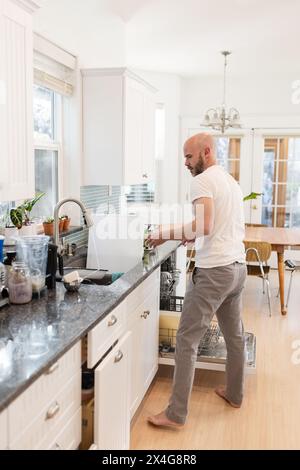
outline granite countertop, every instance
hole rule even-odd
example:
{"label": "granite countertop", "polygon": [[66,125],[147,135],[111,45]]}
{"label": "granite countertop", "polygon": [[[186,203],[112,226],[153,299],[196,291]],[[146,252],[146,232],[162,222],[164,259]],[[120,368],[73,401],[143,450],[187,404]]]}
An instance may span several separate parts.
{"label": "granite countertop", "polygon": [[108,286],[82,285],[78,293],[70,293],[66,291],[62,283],[58,283],[55,290],[46,290],[40,299],[33,299],[29,304],[6,306],[0,310],[0,412],[31,384],[102,319],[107,315],[133,290],[161,264],[171,253],[177,249],[180,243],[175,241],[168,241],[156,249],[137,265],[112,284]]}

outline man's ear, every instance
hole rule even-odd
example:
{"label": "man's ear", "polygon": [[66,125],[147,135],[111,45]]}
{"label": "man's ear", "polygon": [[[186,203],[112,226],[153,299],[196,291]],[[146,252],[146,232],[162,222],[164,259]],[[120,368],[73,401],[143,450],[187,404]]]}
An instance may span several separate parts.
{"label": "man's ear", "polygon": [[204,151],[205,157],[209,156],[210,154],[210,148],[209,147],[205,147]]}

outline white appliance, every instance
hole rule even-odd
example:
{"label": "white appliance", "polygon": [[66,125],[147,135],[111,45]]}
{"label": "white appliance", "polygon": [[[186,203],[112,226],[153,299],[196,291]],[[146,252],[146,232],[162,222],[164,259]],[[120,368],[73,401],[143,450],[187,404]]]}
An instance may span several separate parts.
{"label": "white appliance", "polygon": [[141,217],[137,215],[99,214],[92,215],[94,224],[89,230],[88,252],[87,259],[87,269],[105,269],[111,272],[127,272],[137,264],[142,261],[143,255],[144,227],[144,223]]}

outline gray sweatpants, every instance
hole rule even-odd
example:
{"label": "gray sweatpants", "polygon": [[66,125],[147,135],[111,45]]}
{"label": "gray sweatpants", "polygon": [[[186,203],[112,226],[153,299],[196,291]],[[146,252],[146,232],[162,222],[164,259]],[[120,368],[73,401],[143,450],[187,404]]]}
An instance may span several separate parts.
{"label": "gray sweatpants", "polygon": [[191,281],[186,293],[176,339],[175,366],[172,394],[166,414],[169,419],[184,424],[188,411],[188,403],[193,383],[198,345],[209,327],[214,314],[216,314],[220,328],[225,339],[227,352],[226,371],[226,397],[235,404],[241,404],[243,396],[245,351],[244,331],[241,316],[241,296],[246,276],[246,264],[234,263],[226,266],[211,268],[195,268]]}

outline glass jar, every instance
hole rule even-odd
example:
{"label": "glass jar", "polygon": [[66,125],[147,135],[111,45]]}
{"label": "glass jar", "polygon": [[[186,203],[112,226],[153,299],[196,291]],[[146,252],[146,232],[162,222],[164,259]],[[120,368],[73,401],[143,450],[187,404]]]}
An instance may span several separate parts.
{"label": "glass jar", "polygon": [[30,302],[32,298],[32,282],[30,274],[30,270],[26,264],[22,262],[12,262],[12,266],[9,273],[8,281],[9,295],[9,299],[12,304],[24,304]]}

